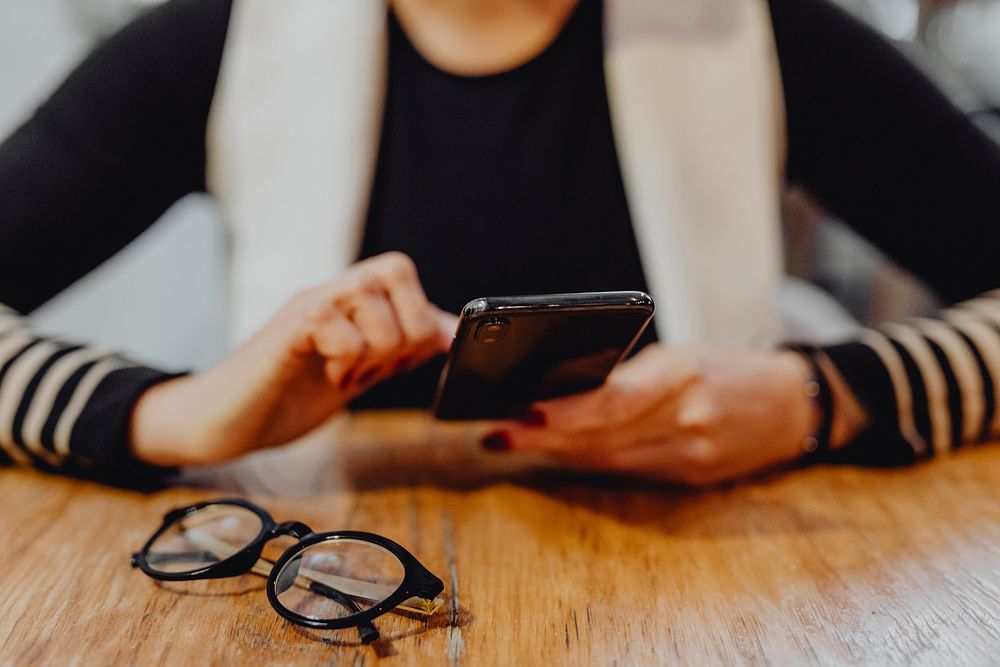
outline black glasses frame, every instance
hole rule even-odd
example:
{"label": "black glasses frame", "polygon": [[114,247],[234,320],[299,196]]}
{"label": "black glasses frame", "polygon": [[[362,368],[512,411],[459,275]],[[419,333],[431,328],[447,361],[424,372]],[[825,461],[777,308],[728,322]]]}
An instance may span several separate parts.
{"label": "black glasses frame", "polygon": [[[316,533],[307,525],[299,521],[276,522],[266,510],[251,502],[240,499],[218,499],[201,502],[170,511],[164,517],[162,524],[131,559],[131,564],[152,578],[165,581],[184,581],[232,577],[250,573],[260,558],[268,540],[283,536],[293,536],[299,540],[284,551],[273,565],[267,579],[266,591],[269,601],[276,612],[290,622],[316,629],[338,629],[358,627],[364,644],[379,637],[371,621],[414,597],[430,600],[441,594],[444,588],[443,582],[426,568],[406,549],[392,540],[376,534],[360,531],[333,531]],[[346,539],[367,542],[379,546],[393,554],[404,567],[403,581],[386,599],[363,611],[348,597],[321,584],[313,584],[324,590],[316,592],[336,599],[354,612],[347,617],[335,619],[316,619],[300,615],[284,607],[277,599],[277,577],[287,563],[302,551],[319,543]],[[238,506],[256,514],[261,521],[261,531],[247,546],[217,563],[188,572],[165,572],[154,569],[148,562],[149,550],[159,537],[178,521],[207,507],[218,505]]]}

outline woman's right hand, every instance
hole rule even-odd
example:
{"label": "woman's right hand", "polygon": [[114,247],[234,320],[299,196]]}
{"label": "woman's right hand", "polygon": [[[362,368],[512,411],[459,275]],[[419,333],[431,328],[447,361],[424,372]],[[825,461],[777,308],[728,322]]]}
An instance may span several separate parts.
{"label": "woman's right hand", "polygon": [[341,278],[298,294],[256,335],[217,366],[201,374],[178,378],[152,387],[141,396],[132,412],[131,433],[132,455],[154,465],[181,465],[222,461],[256,449],[282,444],[310,431],[378,381],[416,366],[449,348],[458,318],[429,304],[421,286],[414,263],[405,255],[394,251],[356,263]]}

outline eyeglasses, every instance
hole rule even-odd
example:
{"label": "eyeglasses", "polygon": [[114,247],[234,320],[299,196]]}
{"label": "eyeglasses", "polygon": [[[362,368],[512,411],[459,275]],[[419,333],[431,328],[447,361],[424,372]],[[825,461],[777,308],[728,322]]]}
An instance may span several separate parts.
{"label": "eyeglasses", "polygon": [[[132,558],[131,563],[156,580],[177,581],[232,577],[252,573],[267,577],[266,593],[274,610],[288,621],[311,628],[334,629],[357,627],[362,644],[376,640],[380,634],[371,621],[393,609],[429,616],[439,608],[444,584],[403,547],[387,538],[367,532],[345,531],[314,533],[310,527],[296,520],[277,524],[265,510],[251,502],[235,499],[220,499],[175,509],[166,514],[161,526]],[[280,536],[291,536],[299,539],[274,563],[261,557],[266,542]]]}

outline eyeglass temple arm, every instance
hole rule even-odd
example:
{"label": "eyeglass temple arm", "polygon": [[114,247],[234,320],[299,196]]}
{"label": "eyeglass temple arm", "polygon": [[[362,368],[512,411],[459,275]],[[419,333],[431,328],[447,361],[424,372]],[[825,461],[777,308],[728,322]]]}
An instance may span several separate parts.
{"label": "eyeglass temple arm", "polygon": [[[353,614],[360,614],[362,611],[354,600],[335,589],[318,582],[314,581],[309,584],[309,590],[314,593],[328,598],[337,602],[348,609]],[[380,635],[379,632],[369,620],[357,626],[360,639],[363,644],[369,643],[378,639]]]}
{"label": "eyeglass temple arm", "polygon": [[165,552],[147,553],[146,560],[150,565],[154,565],[178,563],[201,563],[218,558],[214,552],[205,550],[201,551],[173,552]]}
{"label": "eyeglass temple arm", "polygon": [[[386,599],[395,591],[394,587],[321,572],[306,568],[301,568],[299,575],[337,590],[347,595],[376,602]],[[206,532],[197,528],[187,528],[184,533],[188,540],[198,548],[210,553],[220,561],[236,553],[238,549]],[[428,599],[412,597],[399,604],[397,608],[425,615],[433,614],[444,602],[441,598]],[[261,557],[252,567],[251,572],[265,577],[269,576],[273,563]]]}

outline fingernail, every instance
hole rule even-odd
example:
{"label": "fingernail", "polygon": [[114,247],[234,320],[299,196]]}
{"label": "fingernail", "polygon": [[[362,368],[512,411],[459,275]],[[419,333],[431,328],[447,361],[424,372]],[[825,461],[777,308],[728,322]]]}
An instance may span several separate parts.
{"label": "fingernail", "polygon": [[409,355],[399,360],[395,365],[393,370],[394,374],[409,370],[414,359],[412,355]]}
{"label": "fingernail", "polygon": [[340,383],[341,390],[345,390],[349,387],[353,380],[354,373],[353,370],[348,370],[342,377]]}
{"label": "fingernail", "polygon": [[511,441],[508,433],[501,431],[497,431],[487,435],[482,439],[481,443],[484,448],[488,450],[500,452],[510,450],[511,446]]}
{"label": "fingernail", "polygon": [[375,376],[378,370],[378,367],[373,367],[364,372],[358,379],[358,384],[363,385],[368,384],[371,379]]}
{"label": "fingernail", "polygon": [[532,407],[528,407],[519,413],[518,420],[525,425],[536,426],[544,426],[546,423],[546,417],[544,413],[537,408]]}

